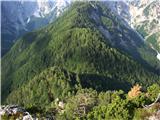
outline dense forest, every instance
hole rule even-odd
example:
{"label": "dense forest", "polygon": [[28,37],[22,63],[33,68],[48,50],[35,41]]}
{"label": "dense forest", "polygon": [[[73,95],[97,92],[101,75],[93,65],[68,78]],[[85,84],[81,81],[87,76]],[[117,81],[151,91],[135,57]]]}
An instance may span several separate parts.
{"label": "dense forest", "polygon": [[[127,48],[126,53],[119,41],[122,39],[130,41],[128,38],[118,31],[116,32],[117,28],[123,29],[128,36],[137,35],[132,30],[132,35],[130,33],[131,31],[122,23],[114,21],[117,19],[115,15],[108,10],[103,13],[105,5],[95,2],[94,4],[78,2],[71,6],[66,12],[54,22],[50,24],[46,27],[36,31],[27,34],[18,40],[12,48],[2,59],[2,104],[17,104],[23,106],[32,112],[36,112],[41,118],[49,112],[59,120],[68,119],[86,119],[91,120],[116,119],[138,119],[146,113],[152,113],[156,110],[150,111],[144,110],[143,106],[151,103],[156,99],[159,89],[160,77],[157,71],[159,68],[160,63],[154,58],[154,52],[142,42],[138,44],[136,50],[131,45],[131,49]],[[128,92],[132,86],[136,85],[137,83],[138,93],[132,96]],[[114,35],[113,39],[106,38],[101,28],[105,28],[110,32],[112,36]],[[98,21],[96,21],[89,15],[97,10],[99,14]],[[66,105],[61,108],[57,107],[56,101],[62,101]],[[132,40],[136,40],[139,38],[135,36]],[[140,53],[145,50],[144,54]],[[158,84],[151,85],[156,82]],[[142,45],[146,46],[143,49]]]}

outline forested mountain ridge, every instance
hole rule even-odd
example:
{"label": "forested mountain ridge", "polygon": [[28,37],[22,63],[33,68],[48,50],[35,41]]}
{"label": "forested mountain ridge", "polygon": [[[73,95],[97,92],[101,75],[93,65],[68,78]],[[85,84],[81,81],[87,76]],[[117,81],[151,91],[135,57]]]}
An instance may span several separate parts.
{"label": "forested mountain ridge", "polygon": [[[106,6],[98,2],[75,2],[68,11],[64,12],[64,15],[58,18],[55,22],[40,30],[26,34],[24,37],[20,38],[17,42],[12,48],[2,59],[2,100],[5,101],[9,94],[14,95],[15,90],[19,89],[33,79],[34,76],[37,76],[46,69],[55,66],[77,74],[81,75],[79,84],[81,84],[82,88],[92,88],[101,91],[111,89],[119,89],[128,90],[130,86],[136,83],[140,83],[146,86],[155,82],[159,83],[159,77],[156,73],[151,72],[142,65],[133,59],[130,48],[128,53],[119,48],[124,47],[119,42],[119,40],[124,41],[126,40],[126,43],[130,43],[132,40],[120,38],[119,31],[116,32],[117,29],[122,27],[128,32],[131,30],[127,29],[124,24],[113,21],[117,18],[113,19],[114,14],[109,12]],[[109,32],[115,39],[108,38],[107,29]],[[104,8],[108,11],[102,12]],[[133,37],[128,33],[128,37]],[[95,13],[93,16],[93,12]]]}

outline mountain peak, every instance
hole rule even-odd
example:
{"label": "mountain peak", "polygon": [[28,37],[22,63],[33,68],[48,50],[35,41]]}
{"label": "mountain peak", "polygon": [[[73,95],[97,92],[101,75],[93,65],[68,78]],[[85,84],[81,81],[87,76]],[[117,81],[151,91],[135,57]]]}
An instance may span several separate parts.
{"label": "mountain peak", "polygon": [[41,1],[43,0],[38,0],[36,1],[38,6],[37,11],[35,11],[34,15],[38,17],[45,17],[45,15],[46,15],[52,12],[52,11],[56,11],[56,17],[58,17],[64,10],[68,5],[69,3],[70,5],[70,0],[58,0],[54,1],[48,0]]}
{"label": "mountain peak", "polygon": [[56,16],[58,17],[70,3],[72,1],[70,0],[57,0],[55,4],[55,7],[57,10]]}

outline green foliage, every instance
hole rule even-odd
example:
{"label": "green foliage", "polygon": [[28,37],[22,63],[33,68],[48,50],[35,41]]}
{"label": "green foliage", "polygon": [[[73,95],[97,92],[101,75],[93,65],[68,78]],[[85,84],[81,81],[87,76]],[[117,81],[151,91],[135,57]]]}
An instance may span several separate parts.
{"label": "green foliage", "polygon": [[[133,114],[133,109],[132,109],[133,107],[131,102],[124,98],[124,93],[120,91],[118,92],[112,92],[112,97],[110,101],[106,105],[98,104],[99,105],[95,107],[94,106],[93,111],[90,112],[87,117],[89,120],[93,120],[110,119],[118,120],[121,119],[127,119],[125,120],[132,118]],[[105,92],[104,96],[106,94]],[[104,98],[103,100],[105,100]],[[102,97],[102,94],[101,95]]]}
{"label": "green foliage", "polygon": [[59,67],[53,67],[46,70],[39,75],[36,76],[28,83],[24,85],[20,88],[12,92],[9,96],[7,100],[7,103],[18,104],[23,105],[28,108],[32,108],[33,110],[34,106],[36,106],[40,108],[44,108],[57,98],[66,98],[71,95],[73,94],[73,93],[76,89],[75,85],[77,84],[78,87],[78,80],[77,82],[75,78],[76,78],[75,74],[66,71],[66,70],[58,68]]}
{"label": "green foliage", "polygon": [[85,118],[88,113],[97,103],[97,92],[92,90],[93,89],[82,89],[84,90],[80,90],[76,93],[77,94],[69,99],[68,100],[67,105],[66,103],[65,113],[64,113],[67,119],[80,118]]}
{"label": "green foliage", "polygon": [[148,34],[146,28],[147,21],[145,21],[142,26],[138,26],[137,29],[138,32],[144,37],[146,37]]}
{"label": "green foliage", "polygon": [[152,45],[153,45],[153,46],[156,50],[160,50],[160,47],[157,40],[158,40],[158,38],[160,35],[159,33],[154,33],[156,34],[152,34],[152,35],[148,37],[146,41]]}
{"label": "green foliage", "polygon": [[145,93],[141,93],[140,95],[135,98],[131,100],[132,102],[137,108],[142,107],[145,105],[147,105],[151,103],[150,99],[147,97]]}
{"label": "green foliage", "polygon": [[[59,120],[63,119],[76,120],[74,119],[81,120],[85,119],[90,120],[104,120],[108,119],[119,120],[123,119],[128,120],[141,120],[145,119],[153,114],[160,109],[160,104],[156,104],[152,107],[147,109],[142,107],[151,104],[152,102],[150,99],[155,95],[156,95],[158,91],[156,90],[159,90],[158,85],[154,84],[148,88],[147,92],[143,92],[138,96],[132,99],[128,98],[126,94],[121,90],[117,91],[112,91],[100,92],[100,93],[95,90],[91,89],[83,89],[75,90],[75,93],[71,94],[67,97],[61,97],[61,101],[64,101],[65,106],[63,110],[64,112],[59,111],[59,110],[55,104],[55,99],[47,103],[47,104],[43,102],[42,104],[41,99],[43,98],[39,97],[40,104],[35,98],[36,97],[30,98],[35,101],[28,101],[31,103],[29,107],[25,101],[26,104],[24,105],[30,113],[35,115],[40,117],[41,118],[47,116],[53,116],[57,119]],[[57,72],[56,76],[62,78],[63,74],[59,72],[59,76]],[[22,100],[26,99],[25,93],[24,96],[21,96]],[[26,93],[29,92],[30,87],[28,90],[24,91]],[[12,94],[17,96],[18,98],[20,94]],[[54,72],[59,68],[54,68]],[[4,116],[2,117],[6,118],[9,116]],[[11,97],[13,99],[17,99],[12,97]]]}
{"label": "green foliage", "polygon": [[156,100],[157,97],[160,92],[160,86],[157,84],[153,84],[153,85],[147,88],[147,92],[149,97],[152,102]]}
{"label": "green foliage", "polygon": [[139,108],[135,110],[135,112],[133,120],[143,120],[147,118],[145,117],[148,117],[152,114],[150,113],[146,110],[142,108]]}
{"label": "green foliage", "polygon": [[103,23],[107,28],[111,28],[113,24],[111,19],[110,19],[106,17],[102,16],[101,19]]}
{"label": "green foliage", "polygon": [[103,105],[107,105],[111,103],[114,97],[112,94],[114,93],[111,91],[106,91],[108,92],[103,92],[99,93],[98,100],[98,104]]}

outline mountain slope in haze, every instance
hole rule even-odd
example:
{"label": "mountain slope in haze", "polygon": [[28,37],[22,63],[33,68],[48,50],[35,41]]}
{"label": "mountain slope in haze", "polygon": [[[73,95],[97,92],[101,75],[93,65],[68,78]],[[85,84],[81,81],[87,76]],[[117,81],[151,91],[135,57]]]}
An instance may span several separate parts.
{"label": "mountain slope in haze", "polygon": [[20,0],[22,1],[2,1],[2,45],[2,56],[7,52],[8,52],[11,47],[19,37],[20,37],[26,33],[37,29],[42,27],[48,24],[53,21],[59,16],[63,13],[62,12],[66,9],[66,6],[68,6],[70,2],[65,0],[52,1],[48,0],[43,1],[39,0],[31,1],[26,1]]}
{"label": "mountain slope in haze", "polygon": [[[33,32],[27,34],[18,40],[8,53],[2,58],[2,99],[3,103],[7,99],[10,103],[14,103],[12,96],[16,95],[19,99],[23,87],[25,92],[32,92],[29,90],[38,91],[39,87],[35,88],[31,88],[33,83],[38,86],[37,83],[43,89],[43,85],[48,85],[41,79],[44,78],[47,82],[51,78],[55,86],[53,86],[51,94],[55,97],[59,97],[68,90],[68,91],[75,87],[74,85],[84,88],[92,88],[98,91],[104,91],[110,89],[119,89],[128,90],[130,86],[136,83],[140,83],[146,86],[155,82],[159,83],[159,77],[156,73],[150,72],[145,65],[139,62],[139,56],[133,60],[133,56],[139,53],[136,49],[146,50],[145,49],[151,50],[142,42],[144,41],[139,42],[139,38],[137,34],[118,20],[119,20],[107,7],[107,6],[100,2],[77,2],[72,4],[68,11],[65,12],[63,16],[59,17],[55,22],[40,30]],[[58,79],[66,80],[66,84],[69,85],[67,90],[62,90],[59,95],[54,91],[59,84],[61,87],[61,83],[57,83]],[[51,72],[51,76],[47,76],[45,71],[54,66],[58,66],[59,72]],[[61,73],[61,69],[78,77],[78,79],[74,77],[63,77],[63,70]],[[52,77],[59,73],[60,73],[60,78]],[[124,45],[128,51],[129,52],[124,52]],[[22,104],[24,99],[22,98],[19,103]],[[44,82],[44,84],[39,84],[39,81]],[[143,51],[147,53],[153,53],[147,51]],[[136,48],[132,51],[131,47]],[[62,81],[62,83],[63,88],[64,86]]]}

